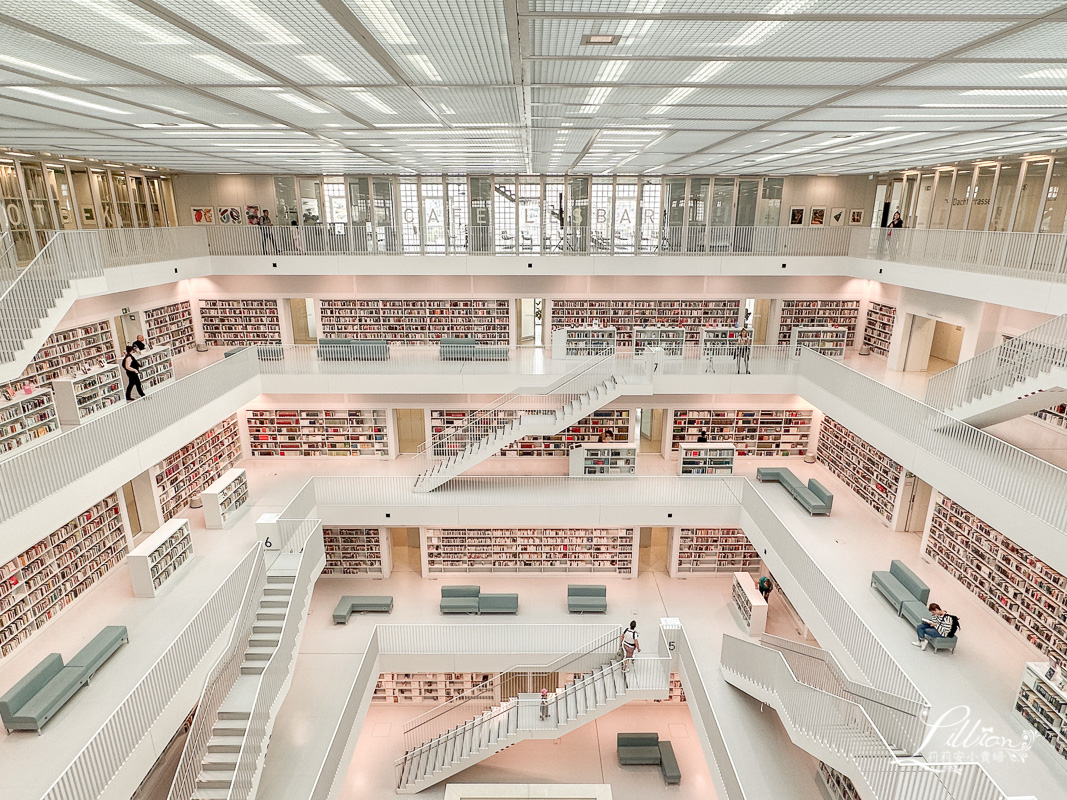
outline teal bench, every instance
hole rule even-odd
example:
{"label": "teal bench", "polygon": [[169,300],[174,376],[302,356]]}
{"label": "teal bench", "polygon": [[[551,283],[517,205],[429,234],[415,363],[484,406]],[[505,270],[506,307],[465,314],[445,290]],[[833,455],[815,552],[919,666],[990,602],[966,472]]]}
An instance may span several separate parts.
{"label": "teal bench", "polygon": [[224,358],[228,358],[236,355],[241,352],[245,348],[241,347],[236,347],[224,351]]}
{"label": "teal bench", "polygon": [[568,609],[569,613],[583,613],[587,612],[606,613],[607,608],[606,599],[606,585],[569,585],[567,595]]}
{"label": "teal bench", "polygon": [[680,784],[681,778],[680,769],[672,745],[670,741],[660,741],[658,746],[660,753],[660,768],[665,784],[672,785]]}
{"label": "teal bench", "polygon": [[388,341],[384,339],[364,339],[358,340],[347,338],[318,338],[317,358],[324,361],[381,361],[388,360],[390,354]]}
{"label": "teal bench", "polygon": [[439,360],[482,361],[509,361],[510,351],[507,346],[493,346],[479,344],[476,339],[456,337],[452,338],[443,338],[439,340]]}
{"label": "teal bench", "polygon": [[284,359],[284,348],[280,345],[265,345],[257,347],[257,358],[261,361],[279,361]]}
{"label": "teal bench", "polygon": [[479,586],[463,585],[465,586],[444,586],[441,590],[440,610],[442,614],[456,613],[479,614],[518,614],[518,595],[513,593],[483,594]]}
{"label": "teal bench", "polygon": [[342,596],[333,613],[333,621],[337,624],[346,624],[352,614],[357,613],[363,614],[371,612],[390,613],[393,607],[393,596]]}
{"label": "teal bench", "polygon": [[127,629],[123,626],[107,626],[66,664],[59,653],[51,653],[0,698],[0,716],[7,732],[18,730],[33,730],[40,734],[42,728],[82,686],[88,684],[98,669],[120,646],[128,641]]}
{"label": "teal bench", "polygon": [[759,467],[757,471],[757,480],[761,482],[777,481],[787,489],[795,500],[808,511],[809,515],[822,514],[829,515],[832,507],[833,495],[815,479],[809,479],[807,486],[786,467]]}
{"label": "teal bench", "polygon": [[[912,601],[918,605],[909,605],[907,619],[917,626],[920,617],[927,614],[926,606],[929,600],[930,588],[901,561],[893,560],[889,571],[872,571],[871,583],[890,603],[899,616],[902,614],[902,607],[905,602]],[[916,612],[920,615],[913,620]],[[921,606],[921,611],[916,611]]]}
{"label": "teal bench", "polygon": [[670,741],[660,741],[657,733],[618,733],[617,738],[617,754],[620,765],[659,765],[665,784],[680,784],[681,778],[680,769]]}

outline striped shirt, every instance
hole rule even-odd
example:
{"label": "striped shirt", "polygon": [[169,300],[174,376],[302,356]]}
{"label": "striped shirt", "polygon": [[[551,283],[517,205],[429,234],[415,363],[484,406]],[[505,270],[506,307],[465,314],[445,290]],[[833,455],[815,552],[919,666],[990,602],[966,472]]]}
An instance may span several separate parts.
{"label": "striped shirt", "polygon": [[952,626],[952,616],[947,614],[943,614],[939,617],[936,616],[931,619],[924,620],[927,624],[931,624],[937,631],[940,636],[947,637]]}

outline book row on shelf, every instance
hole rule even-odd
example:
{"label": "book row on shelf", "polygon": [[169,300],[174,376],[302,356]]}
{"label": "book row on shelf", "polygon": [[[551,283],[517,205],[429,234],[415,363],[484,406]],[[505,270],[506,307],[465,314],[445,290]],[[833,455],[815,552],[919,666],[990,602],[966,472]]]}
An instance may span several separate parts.
{"label": "book row on shelf", "polygon": [[323,530],[326,559],[323,575],[379,574],[387,578],[391,572],[392,546],[389,530],[385,528],[368,528],[344,526],[324,526]]}
{"label": "book row on shelf", "polygon": [[189,562],[193,554],[193,546],[190,525],[188,519],[174,518],[165,524],[129,553],[128,560],[130,576],[135,597],[154,597],[168,580],[185,564]]}
{"label": "book row on shelf", "polygon": [[243,469],[231,468],[209,486],[202,490],[201,496],[206,528],[220,529],[225,527],[247,503],[249,496],[249,491],[246,471]]}
{"label": "book row on shelf", "polygon": [[863,338],[863,343],[869,347],[874,354],[883,357],[887,356],[891,344],[892,334],[896,316],[896,310],[894,306],[874,301],[871,301],[868,306]]}
{"label": "book row on shelf", "polygon": [[842,328],[846,331],[846,347],[853,347],[859,316],[860,300],[839,300],[818,299],[814,300],[780,300],[779,329],[777,343],[781,345],[790,344],[793,329],[797,327]]}
{"label": "book row on shelf", "polygon": [[1055,662],[1036,662],[1025,665],[1014,709],[1052,748],[1055,753],[1067,760],[1067,675],[1064,664]]}
{"label": "book row on shelf", "polygon": [[802,456],[807,454],[812,429],[813,413],[812,409],[674,409],[670,448],[674,451],[686,445],[698,443],[702,435],[711,443],[720,442],[732,444],[738,457],[759,456]]}
{"label": "book row on shelf", "polygon": [[111,494],[0,567],[0,656],[7,656],[83,593],[126,556],[128,549],[128,538],[117,494]]}
{"label": "book row on shelf", "polygon": [[439,529],[429,528],[422,531],[423,540],[424,574],[455,572],[493,571],[523,573],[582,572],[608,572],[630,576],[637,573],[635,528],[540,528],[518,529]]}
{"label": "book row on shelf", "polygon": [[719,574],[739,572],[758,572],[762,564],[761,558],[742,529],[734,527],[710,527],[706,528],[676,528],[671,530],[671,539],[669,544],[668,571],[672,578],[682,574]]}
{"label": "book row on shelf", "polygon": [[583,477],[632,476],[636,474],[637,447],[614,447],[580,446],[570,450],[569,475],[573,477]]}
{"label": "book row on shelf", "polygon": [[889,524],[893,523],[895,517],[899,512],[900,496],[904,471],[903,467],[832,418],[823,416],[816,451],[817,460],[844,482],[857,495]]}
{"label": "book row on shelf", "polygon": [[483,343],[509,344],[511,339],[511,303],[507,300],[494,299],[488,300],[335,300],[323,299],[319,303],[320,327],[323,336],[333,338],[384,338],[399,344],[431,344],[442,338],[474,334]]}
{"label": "book row on shelf", "polygon": [[744,632],[751,637],[757,637],[762,636],[766,629],[768,606],[766,601],[758,591],[756,581],[750,572],[734,571],[731,594],[732,600],[731,607],[738,623]]}
{"label": "book row on shelf", "polygon": [[831,800],[863,800],[852,781],[846,776],[821,761],[819,761],[818,774]]}
{"label": "book row on shelf", "polygon": [[76,377],[116,360],[116,352],[110,324],[106,319],[101,321],[67,329],[59,330],[50,335],[35,355],[18,380],[0,386],[0,394],[13,396],[27,384],[32,387],[48,388],[55,379],[65,376]]}
{"label": "book row on shelf", "polygon": [[636,338],[635,329],[658,326],[683,330],[685,344],[696,345],[701,344],[701,332],[706,328],[715,327],[732,328],[739,324],[741,317],[741,301],[718,299],[696,300],[573,300],[553,299],[550,306],[552,330],[587,327],[615,329],[616,342],[619,347],[628,348],[635,345]]}
{"label": "book row on shelf", "polygon": [[158,505],[164,522],[173,516],[205,487],[217,480],[241,457],[241,444],[236,415],[232,415],[170,455],[151,470]]}
{"label": "book row on shelf", "polygon": [[[610,442],[627,443],[630,439],[630,410],[605,408],[597,411],[573,424],[557,434],[526,436],[500,450],[500,456],[522,456],[569,457],[572,449],[582,445],[588,446],[602,444],[601,439],[606,436]],[[451,436],[446,435],[450,427],[462,426],[470,415],[477,412],[465,409],[431,409],[428,415],[429,427],[426,440],[433,442],[434,456],[443,457],[466,447],[466,434],[459,432]],[[520,415],[531,412],[520,410],[504,410],[497,413],[499,419],[517,419]],[[472,431],[472,435],[480,435]]]}
{"label": "book row on shelf", "polygon": [[199,309],[205,345],[214,346],[233,346],[263,344],[281,344],[281,330],[278,304],[276,300],[254,299],[238,299],[234,300],[200,300]]}
{"label": "book row on shelf", "polygon": [[61,423],[68,425],[78,425],[123,400],[123,385],[120,376],[120,368],[116,365],[106,365],[92,370],[86,374],[76,377],[61,376],[52,382],[58,415]]}
{"label": "book row on shelf", "polygon": [[736,451],[733,445],[724,443],[696,443],[680,448],[679,455],[679,474],[683,476],[697,476],[728,475],[733,473]]}
{"label": "book row on shelf", "polygon": [[943,494],[936,494],[923,549],[926,555],[945,570],[1046,657],[1061,663],[1067,662],[1067,578],[1004,535]]}
{"label": "book row on shelf", "polygon": [[388,412],[384,409],[249,409],[245,416],[250,446],[250,454],[254,457],[340,456],[365,456],[390,457]]}
{"label": "book row on shelf", "polygon": [[1060,404],[1052,407],[1034,412],[1033,416],[1042,421],[1059,428],[1067,428],[1067,404]]}
{"label": "book row on shelf", "polygon": [[142,313],[146,329],[146,337],[153,347],[169,347],[175,356],[196,345],[190,301],[181,301],[171,304],[147,309]]}
{"label": "book row on shelf", "polygon": [[23,392],[13,395],[12,399],[0,401],[0,457],[11,453],[21,447],[36,443],[48,435],[59,431],[59,422],[52,392],[48,390],[35,389],[29,395]]}

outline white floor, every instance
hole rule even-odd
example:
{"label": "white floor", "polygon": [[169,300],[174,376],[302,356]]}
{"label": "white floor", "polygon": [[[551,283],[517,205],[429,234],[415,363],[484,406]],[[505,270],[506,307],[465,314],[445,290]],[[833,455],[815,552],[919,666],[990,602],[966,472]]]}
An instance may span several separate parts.
{"label": "white floor", "polygon": [[[816,476],[835,493],[834,513],[828,518],[810,518],[775,484],[758,487],[934,704],[934,716],[961,704],[971,708],[970,721],[1016,741],[1027,728],[1010,713],[1023,663],[1038,654],[939,568],[918,559],[919,536],[891,532],[831,474],[793,458],[789,464],[800,477]],[[50,723],[41,737],[19,732],[0,739],[0,770],[21,780],[4,784],[3,800],[36,800],[254,541],[254,520],[263,512],[280,509],[311,474],[400,474],[410,472],[410,462],[351,459],[295,460],[246,462],[254,505],[227,532],[205,531],[200,511],[191,512],[197,557],[159,598],[149,600],[133,598],[125,565],[0,665],[0,694],[50,651],[69,656],[104,624],[126,624],[132,639]],[[374,618],[354,618],[348,626],[334,626],[330,614],[339,594],[390,593],[398,599],[389,623],[437,621],[438,582],[420,579],[413,554],[401,551],[394,577],[385,582],[354,578],[325,578],[317,585],[291,691],[275,728],[260,796],[264,800],[296,800],[311,782],[339,711],[338,700],[350,685]],[[680,616],[696,648],[721,721],[739,756],[761,771],[755,797],[817,798],[811,757],[790,744],[775,716],[718,678],[717,666],[722,633],[739,633],[728,610],[728,578],[671,579],[664,573],[662,543],[641,558],[653,568],[634,579],[609,583],[610,619],[622,622],[634,616],[649,630],[661,616]],[[513,748],[456,777],[459,782],[530,779],[573,782],[569,770],[540,766],[558,752],[589,764],[581,774],[594,781],[644,782],[613,772],[611,731],[635,726],[642,719],[626,715],[661,711],[634,705],[564,738],[568,747],[541,742]],[[961,643],[955,654],[922,652],[910,646],[914,633],[869,586],[870,570],[886,568],[891,558],[902,558],[933,587],[933,599],[962,617]],[[1067,773],[1055,754],[1013,762],[990,750],[987,767],[1010,793],[1051,799],[1064,796]],[[520,622],[572,621],[561,602],[567,577],[523,581],[520,585]],[[360,742],[352,773],[356,781],[345,797],[367,797],[366,786],[391,786],[393,756],[385,756],[385,742]],[[659,792],[689,795],[708,773],[687,756],[682,787],[658,787]],[[639,473],[673,473],[675,463],[642,455]],[[949,747],[942,731],[927,751],[960,751],[981,760],[981,747]],[[527,472],[564,468],[552,459],[514,459]],[[665,725],[685,725],[688,738],[695,736],[691,722],[679,708],[671,708]],[[764,459],[739,460],[738,473],[751,476]],[[508,577],[478,576],[488,591],[508,583]],[[776,611],[776,632],[784,635],[789,621]],[[389,740],[369,725],[362,738]],[[508,460],[501,458],[488,469],[495,475]]]}

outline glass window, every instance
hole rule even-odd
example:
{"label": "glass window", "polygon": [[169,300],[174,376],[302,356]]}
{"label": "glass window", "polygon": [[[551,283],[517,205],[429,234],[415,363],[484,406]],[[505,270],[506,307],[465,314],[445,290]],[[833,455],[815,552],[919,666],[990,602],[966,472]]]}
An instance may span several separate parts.
{"label": "glass window", "polygon": [[688,251],[693,252],[703,251],[709,215],[711,181],[706,177],[693,177],[690,182],[689,203],[687,218]]}
{"label": "glass window", "polygon": [[996,170],[995,164],[978,168],[978,176],[974,186],[970,191],[969,204],[969,214],[967,218],[967,230],[980,231],[985,230],[992,206],[991,194]]}
{"label": "glass window", "polygon": [[306,226],[314,226],[321,225],[323,220],[320,195],[321,181],[313,178],[301,178],[298,182],[300,194],[301,223]]}
{"label": "glass window", "polygon": [[495,178],[493,191],[495,252],[499,254],[514,254],[516,250],[517,207],[516,186],[514,178]]}
{"label": "glass window", "polygon": [[296,179],[292,177],[273,177],[276,207],[276,221],[278,225],[290,226],[293,221],[299,222],[301,218],[297,196]]}
{"label": "glass window", "polygon": [[493,223],[492,218],[492,179],[488,177],[471,177],[469,181],[470,213],[470,221],[468,241],[468,251],[472,253],[491,253]]}
{"label": "glass window", "polygon": [[421,249],[421,224],[419,212],[419,188],[417,178],[407,177],[399,179],[400,212],[403,252],[410,254],[419,254]]}
{"label": "glass window", "polygon": [[111,186],[106,174],[102,169],[93,169],[90,173],[99,201],[101,213],[101,227],[108,228],[113,228],[117,226],[115,209],[112,200]]}
{"label": "glass window", "polygon": [[390,177],[373,178],[373,206],[374,228],[376,239],[376,252],[396,253],[398,248],[393,181]]}
{"label": "glass window", "polygon": [[1001,165],[999,172],[995,194],[992,205],[991,216],[988,231],[1006,231],[1010,222],[1012,210],[1020,172],[1020,166],[1016,164]]}
{"label": "glass window", "polygon": [[30,233],[30,227],[23,200],[16,167],[12,164],[0,164],[0,192],[3,202],[7,228],[12,234],[16,250],[16,258],[21,263],[31,261],[36,253]]}
{"label": "glass window", "polygon": [[26,190],[26,194],[29,204],[29,214],[35,231],[38,252],[47,244],[51,232],[55,228],[53,220],[42,168],[39,164],[31,164],[23,162],[22,167]]}
{"label": "glass window", "polygon": [[133,201],[133,206],[136,223],[138,227],[146,228],[150,226],[145,190],[145,182],[143,176],[130,176],[130,189]]}
{"label": "glass window", "polygon": [[71,168],[70,173],[71,185],[76,204],[76,213],[78,214],[82,229],[97,229],[100,225],[100,220],[98,219],[90,185],[90,172],[84,168]]}
{"label": "glass window", "polygon": [[639,214],[638,219],[639,225],[640,249],[642,253],[657,253],[663,241],[663,222],[664,210],[662,206],[662,180],[658,178],[648,178],[641,181],[639,189]]}
{"label": "glass window", "polygon": [[163,182],[158,178],[149,177],[146,182],[149,198],[149,206],[152,217],[153,223],[156,227],[163,227],[170,224],[166,214],[166,205],[164,201]]}
{"label": "glass window", "polygon": [[446,181],[448,208],[448,228],[449,250],[453,253],[467,253],[467,235],[469,220],[468,188],[466,179],[461,177],[447,177]]}
{"label": "glass window", "polygon": [[114,197],[122,227],[134,227],[127,176],[122,172],[113,172],[110,173],[114,189]]}
{"label": "glass window", "polygon": [[933,193],[930,225],[930,229],[944,229],[948,221],[949,212],[951,205],[951,194],[955,170],[942,170],[937,173],[937,179]]}
{"label": "glass window", "polygon": [[567,249],[579,252],[588,252],[588,236],[590,221],[590,177],[571,177],[568,182],[568,235],[569,239]]}
{"label": "glass window", "polygon": [[1012,230],[1016,232],[1034,232],[1038,214],[1043,205],[1044,198],[1042,196],[1049,160],[1041,161],[1023,161],[1024,174],[1017,201],[1017,205]]}
{"label": "glass window", "polygon": [[563,249],[564,234],[565,206],[564,196],[565,192],[565,186],[561,178],[546,178],[544,202],[544,241],[543,248],[546,253],[557,252]]}
{"label": "glass window", "polygon": [[1065,232],[1065,215],[1067,215],[1067,162],[1061,159],[1056,162],[1048,188],[1046,192],[1044,208],[1042,213],[1040,225],[1040,232],[1057,234]]}
{"label": "glass window", "polygon": [[931,214],[934,194],[933,193],[933,188],[935,177],[934,173],[920,176],[918,191],[918,196],[916,204],[915,221],[915,227],[921,229],[930,227],[929,223]]}
{"label": "glass window", "polygon": [[325,177],[323,187],[327,223],[332,226],[337,222],[343,226],[349,222],[348,207],[344,178],[338,177]]}
{"label": "glass window", "polygon": [[613,178],[607,177],[597,177],[592,179],[592,194],[590,206],[590,241],[594,252],[612,253],[611,232],[613,220]]}
{"label": "glass window", "polygon": [[423,244],[424,252],[428,254],[444,254],[446,237],[444,202],[444,189],[441,177],[422,177],[420,185],[422,208]]}
{"label": "glass window", "polygon": [[60,227],[65,230],[74,230],[78,229],[74,207],[74,202],[71,192],[66,169],[62,167],[45,167],[45,177],[48,182],[56,218],[59,222]]}
{"label": "glass window", "polygon": [[634,177],[619,177],[616,182],[614,212],[614,252],[618,254],[630,254],[634,253],[635,236],[637,217],[638,179]]}
{"label": "glass window", "polygon": [[760,226],[776,227],[780,225],[782,198],[784,182],[783,178],[768,178],[763,179],[757,211],[756,224]]}
{"label": "glass window", "polygon": [[371,200],[369,179],[365,177],[350,178],[348,182],[349,204],[349,230],[351,238],[351,248],[358,253],[370,252],[371,217]]}
{"label": "glass window", "polygon": [[957,173],[952,195],[948,218],[948,230],[962,230],[969,205],[973,171],[965,170]]}
{"label": "glass window", "polygon": [[520,249],[522,253],[533,254],[540,253],[543,245],[541,230],[541,182],[539,177],[519,177],[519,215],[518,224]]}

